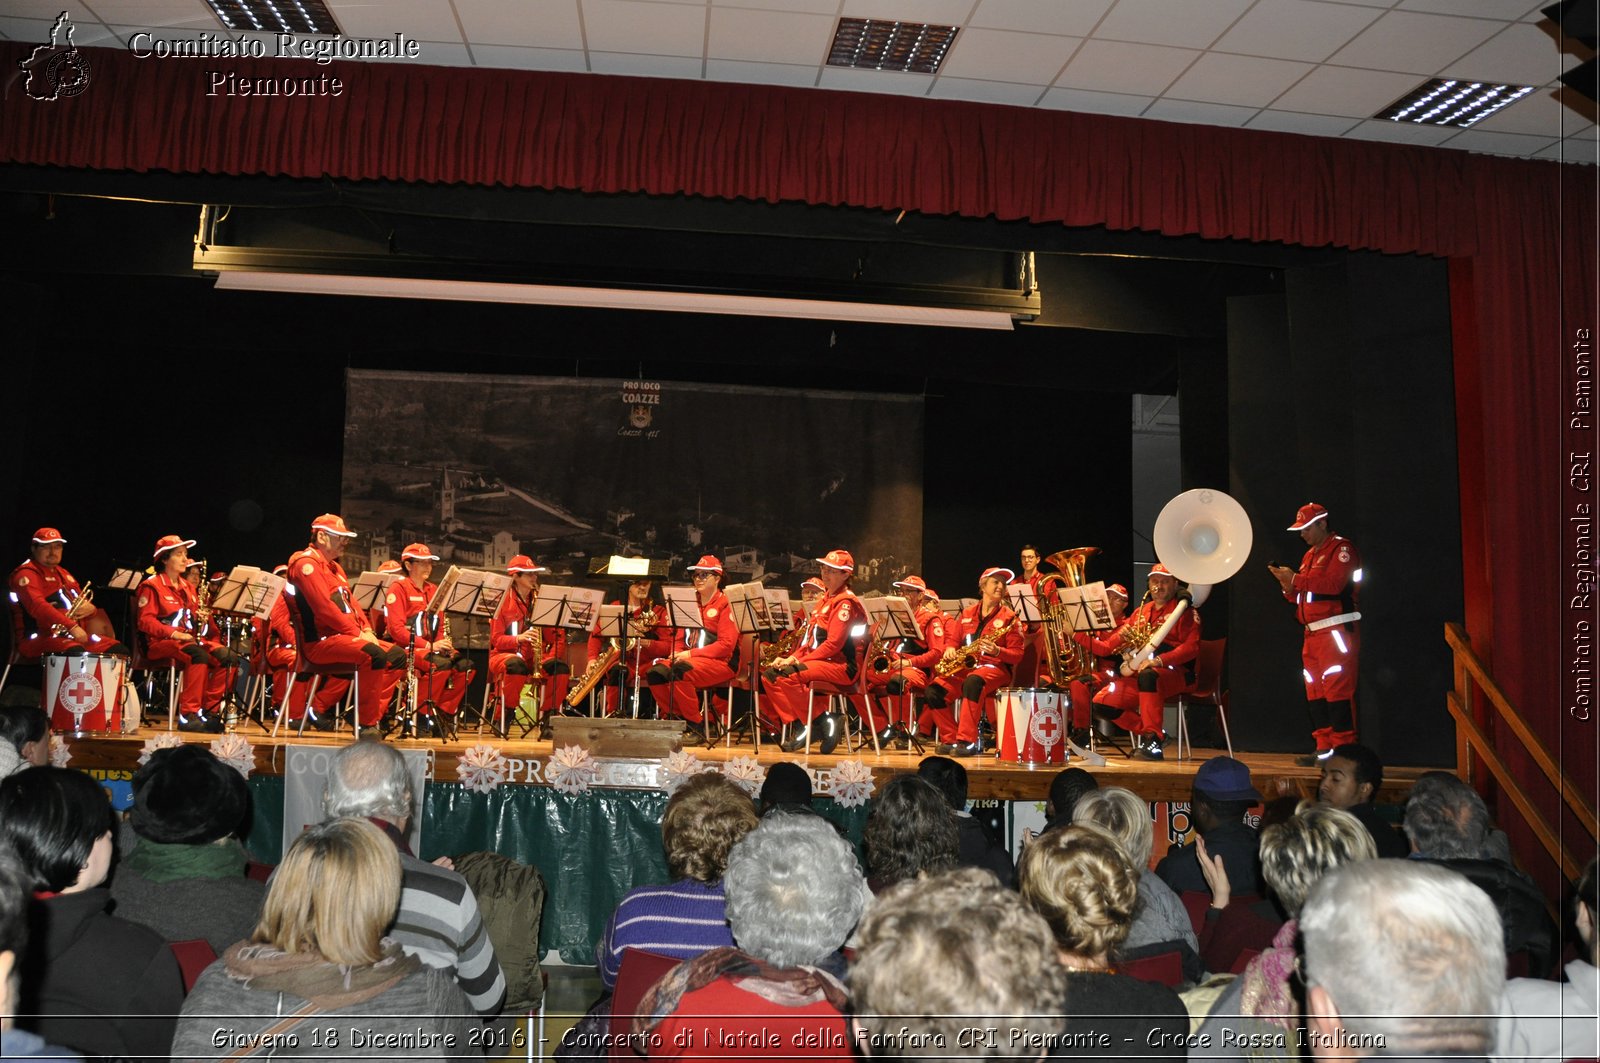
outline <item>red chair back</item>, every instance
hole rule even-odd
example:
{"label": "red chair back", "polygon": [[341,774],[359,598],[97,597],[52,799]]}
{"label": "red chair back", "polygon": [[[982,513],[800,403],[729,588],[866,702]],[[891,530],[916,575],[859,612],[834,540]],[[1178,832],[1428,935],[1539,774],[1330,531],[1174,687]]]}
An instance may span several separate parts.
{"label": "red chair back", "polygon": [[185,994],[189,992],[202,972],[218,958],[209,943],[203,939],[189,940],[169,943],[169,947],[175,955],[181,971]]}
{"label": "red chair back", "polygon": [[1180,986],[1183,981],[1182,959],[1179,953],[1174,950],[1117,963],[1117,970],[1121,973],[1140,980],[1154,982],[1172,987]]}
{"label": "red chair back", "polygon": [[664,975],[682,962],[673,957],[630,947],[624,951],[612,997],[610,1027],[611,1038],[610,1059],[635,1060],[639,1058],[627,1042],[639,1004],[646,992]]}
{"label": "red chair back", "polygon": [[1196,659],[1195,680],[1190,693],[1191,697],[1208,700],[1215,700],[1220,694],[1222,664],[1228,638],[1221,638],[1201,641]]}

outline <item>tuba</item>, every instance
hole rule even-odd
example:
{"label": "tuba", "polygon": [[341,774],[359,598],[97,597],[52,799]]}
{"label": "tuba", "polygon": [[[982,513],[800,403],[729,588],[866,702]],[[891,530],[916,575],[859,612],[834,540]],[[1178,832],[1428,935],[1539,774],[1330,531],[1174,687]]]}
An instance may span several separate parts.
{"label": "tuba", "polygon": [[[1047,606],[1040,603],[1046,630],[1045,647],[1050,683],[1061,690],[1095,671],[1095,659],[1091,650],[1080,646],[1071,638],[1065,606],[1057,604]],[[1042,577],[1039,582],[1040,590],[1058,581],[1062,586],[1079,587],[1086,585],[1084,574],[1088,559],[1101,551],[1096,547],[1081,547],[1056,552],[1043,559],[1056,568],[1057,572]]]}

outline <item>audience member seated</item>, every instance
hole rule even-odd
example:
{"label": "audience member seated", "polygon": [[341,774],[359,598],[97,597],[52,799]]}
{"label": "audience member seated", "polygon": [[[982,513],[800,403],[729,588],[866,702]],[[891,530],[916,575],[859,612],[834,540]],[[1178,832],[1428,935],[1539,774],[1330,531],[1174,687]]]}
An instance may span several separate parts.
{"label": "audience member seated", "polygon": [[171,1052],[181,1059],[221,1059],[252,1045],[269,1044],[272,1058],[454,1058],[475,1053],[471,1039],[478,1025],[473,1007],[449,970],[428,966],[383,932],[395,918],[402,893],[399,851],[372,822],[347,817],[312,826],[296,838],[272,878],[259,923],[249,939],[235,943],[201,975],[183,1006]]}
{"label": "audience member seated", "polygon": [[343,748],[331,761],[323,802],[325,814],[330,819],[353,817],[366,819],[380,829],[398,851],[402,877],[400,902],[387,936],[430,968],[451,970],[475,1010],[482,1016],[496,1016],[506,993],[506,981],[471,888],[460,874],[440,863],[427,863],[412,853],[404,836],[415,805],[410,773],[400,752],[374,739],[364,739]]}
{"label": "audience member seated", "polygon": [[1068,981],[1049,925],[1015,893],[1000,886],[981,869],[963,868],[900,883],[879,895],[858,928],[849,975],[853,1020],[862,1052],[871,1057],[960,1061],[978,1058],[1036,1058],[1064,1043],[1062,1006]]}
{"label": "audience member seated", "polygon": [[50,1042],[65,1045],[91,1056],[167,1056],[184,988],[176,958],[156,932],[108,913],[109,892],[104,886],[113,857],[113,815],[103,788],[82,771],[48,767],[31,767],[0,782],[0,839],[11,847],[28,875],[35,902],[30,908],[30,947],[21,971],[25,994],[18,1012],[21,1026]]}
{"label": "audience member seated", "polygon": [[[1199,837],[1204,837],[1210,855],[1223,859],[1235,891],[1241,894],[1259,893],[1257,870],[1259,836],[1257,831],[1243,820],[1246,813],[1262,799],[1252,783],[1248,767],[1237,759],[1218,755],[1204,763],[1197,771],[1192,787],[1190,810],[1191,821]],[[1207,890],[1207,882],[1199,864],[1197,847],[1192,843],[1169,851],[1156,866],[1156,875],[1177,893]]]}
{"label": "audience member seated", "polygon": [[1379,813],[1374,802],[1383,780],[1383,764],[1374,751],[1359,743],[1349,743],[1337,747],[1322,760],[1318,797],[1323,803],[1350,812],[1372,833],[1379,858],[1403,858],[1408,855],[1409,847],[1403,835]]}
{"label": "audience member seated", "polygon": [[759,814],[763,817],[775,809],[790,811],[811,811],[812,789],[811,778],[804,768],[790,761],[781,761],[769,767],[759,795]]}
{"label": "audience member seated", "polygon": [[[1302,800],[1294,816],[1271,824],[1263,830],[1260,855],[1262,876],[1286,919],[1265,949],[1248,963],[1244,971],[1217,999],[1200,1030],[1205,1044],[1190,1051],[1194,1055],[1237,1056],[1238,1046],[1253,1037],[1260,1039],[1267,1058],[1286,1058],[1297,1053],[1286,1050],[1296,1046],[1303,1004],[1294,976],[1299,961],[1297,917],[1311,890],[1325,874],[1346,864],[1377,859],[1374,843],[1366,828],[1348,812]],[[1206,855],[1209,847],[1202,839],[1198,856],[1212,886],[1214,916],[1208,912],[1207,920],[1224,918],[1232,905],[1226,866],[1220,857]]]}
{"label": "audience member seated", "polygon": [[[1184,1059],[1184,1037],[1189,1031],[1189,1016],[1173,989],[1116,972],[1115,956],[1132,926],[1138,898],[1139,876],[1116,842],[1090,826],[1067,826],[1038,838],[1024,850],[1019,869],[1020,890],[1024,899],[1047,920],[1055,940],[1061,965],[1069,972],[1064,1003],[1068,1033],[1105,1035],[1092,1045],[1071,1044],[1058,1047],[1052,1055],[1095,1056],[1131,1055],[1155,1059]],[[1160,1039],[1152,1044],[1150,1033],[1159,1031]]]}
{"label": "audience member seated", "polygon": [[1411,843],[1412,858],[1440,864],[1460,873],[1489,896],[1501,918],[1506,953],[1526,956],[1526,974],[1542,978],[1553,971],[1558,954],[1557,929],[1546,908],[1543,895],[1528,876],[1502,861],[1488,857],[1485,850],[1490,824],[1488,809],[1481,796],[1468,784],[1447,772],[1431,772],[1419,779],[1410,793],[1404,813],[1404,829]]}
{"label": "audience member seated", "polygon": [[0,706],[0,739],[13,748],[22,761],[10,772],[0,773],[0,777],[28,766],[47,766],[50,762],[50,740],[49,719],[37,704]]}
{"label": "audience member seated", "polygon": [[169,942],[204,938],[217,954],[250,934],[259,918],[265,884],[244,875],[249,856],[234,833],[245,824],[251,799],[243,775],[218,760],[205,746],[190,744],[154,751],[148,763],[134,773],[131,825],[137,841],[121,860],[110,890],[119,916],[152,928]]}
{"label": "audience member seated", "polygon": [[79,1060],[69,1049],[49,1044],[32,1032],[13,1028],[13,1020],[20,1006],[20,968],[25,957],[28,933],[28,910],[30,903],[30,877],[8,848],[0,845],[0,1046],[0,1061],[46,1058]]}
{"label": "audience member seated", "polygon": [[914,775],[900,775],[890,780],[876,800],[863,830],[862,843],[869,885],[875,894],[901,881],[950,869],[957,865],[959,850],[959,831],[944,796],[924,779]]}
{"label": "audience member seated", "polygon": [[1508,1063],[1532,1058],[1593,1059],[1600,1055],[1600,1027],[1595,1019],[1600,998],[1600,952],[1597,948],[1596,917],[1600,910],[1600,878],[1597,874],[1597,860],[1592,858],[1575,886],[1574,919],[1582,947],[1581,955],[1565,966],[1565,982],[1519,977],[1507,983],[1497,1030],[1495,1057]]}
{"label": "audience member seated", "polygon": [[1085,794],[1097,789],[1099,784],[1093,775],[1081,768],[1072,767],[1061,771],[1052,779],[1045,803],[1046,831],[1070,824],[1077,801]]}
{"label": "audience member seated", "polygon": [[991,832],[988,826],[972,815],[967,809],[968,778],[966,770],[958,761],[945,757],[936,756],[922,759],[917,774],[941,792],[955,817],[958,833],[958,850],[957,865],[984,868],[994,873],[1003,886],[1014,887],[1016,878],[1013,862],[1007,849]]}
{"label": "audience member seated", "polygon": [[614,988],[624,949],[630,946],[688,960],[710,950],[735,944],[727,923],[723,878],[729,855],[734,845],[758,825],[754,805],[744,791],[719,772],[692,775],[671,796],[663,813],[662,838],[670,884],[637,887],[626,895],[615,910],[596,949],[596,961],[604,988]]}
{"label": "audience member seated", "polygon": [[1301,913],[1307,991],[1306,1022],[1311,1051],[1318,1059],[1367,1056],[1483,1058],[1493,1045],[1493,1013],[1504,989],[1505,957],[1494,906],[1462,876],[1447,869],[1413,861],[1373,860],[1357,862],[1330,872],[1314,888]]}
{"label": "audience member seated", "polygon": [[727,913],[737,947],[718,948],[680,965],[645,994],[634,1028],[648,1059],[759,1058],[854,1059],[853,1040],[846,1017],[845,962],[839,951],[871,898],[850,846],[822,817],[776,811],[734,846],[728,857],[725,877]]}
{"label": "audience member seated", "polygon": [[1074,824],[1094,826],[1110,836],[1121,848],[1126,859],[1139,873],[1138,902],[1134,918],[1121,950],[1125,959],[1173,951],[1180,953],[1185,983],[1199,981],[1205,973],[1198,956],[1198,939],[1183,904],[1171,888],[1150,870],[1149,863],[1153,840],[1153,826],[1148,804],[1126,788],[1108,787],[1081,797],[1074,812]]}

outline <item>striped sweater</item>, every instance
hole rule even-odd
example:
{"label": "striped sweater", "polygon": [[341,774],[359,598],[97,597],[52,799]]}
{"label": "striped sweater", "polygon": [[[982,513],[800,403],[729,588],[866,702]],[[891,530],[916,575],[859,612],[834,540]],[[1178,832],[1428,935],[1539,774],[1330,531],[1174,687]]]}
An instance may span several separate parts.
{"label": "striped sweater", "polygon": [[631,947],[687,960],[716,947],[734,945],[727,919],[722,881],[709,885],[686,879],[669,885],[639,887],[627,894],[612,915],[595,953],[603,985],[609,990],[614,988],[624,949]]}

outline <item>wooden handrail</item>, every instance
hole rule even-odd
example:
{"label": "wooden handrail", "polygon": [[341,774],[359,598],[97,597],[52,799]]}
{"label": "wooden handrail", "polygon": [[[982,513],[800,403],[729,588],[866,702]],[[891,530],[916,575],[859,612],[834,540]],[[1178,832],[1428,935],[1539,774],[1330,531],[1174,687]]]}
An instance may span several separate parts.
{"label": "wooden handrail", "polygon": [[1447,697],[1447,706],[1457,725],[1458,773],[1469,778],[1474,754],[1481,759],[1527,822],[1548,854],[1563,868],[1564,875],[1574,880],[1581,874],[1582,865],[1531,801],[1525,787],[1512,773],[1474,717],[1474,690],[1481,690],[1491,706],[1593,840],[1600,840],[1600,823],[1584,795],[1565,778],[1542,740],[1536,736],[1476,655],[1462,626],[1454,622],[1445,624],[1445,640],[1453,651],[1455,688]]}

